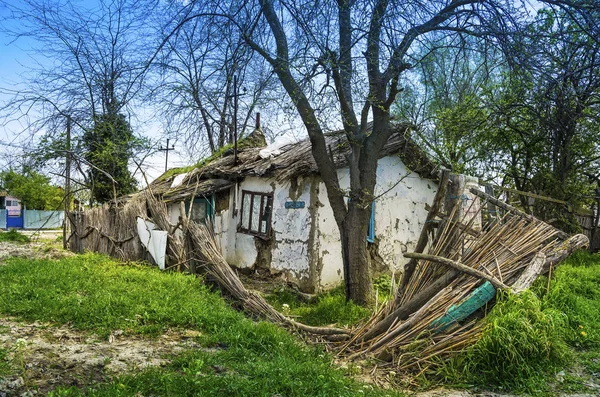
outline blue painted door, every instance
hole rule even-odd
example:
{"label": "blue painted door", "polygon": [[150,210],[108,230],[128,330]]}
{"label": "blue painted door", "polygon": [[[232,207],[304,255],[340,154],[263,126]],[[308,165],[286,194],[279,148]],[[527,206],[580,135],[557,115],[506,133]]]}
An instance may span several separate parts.
{"label": "blue painted door", "polygon": [[18,211],[18,215],[16,212],[10,211],[7,216],[6,223],[6,227],[9,228],[23,228],[24,222],[23,210],[20,211]]}

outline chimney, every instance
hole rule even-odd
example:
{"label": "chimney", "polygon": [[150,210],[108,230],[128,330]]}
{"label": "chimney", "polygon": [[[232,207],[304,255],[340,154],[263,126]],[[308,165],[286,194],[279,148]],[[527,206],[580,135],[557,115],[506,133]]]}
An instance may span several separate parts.
{"label": "chimney", "polygon": [[260,114],[258,111],[256,114],[256,128],[259,129],[261,128],[260,119]]}

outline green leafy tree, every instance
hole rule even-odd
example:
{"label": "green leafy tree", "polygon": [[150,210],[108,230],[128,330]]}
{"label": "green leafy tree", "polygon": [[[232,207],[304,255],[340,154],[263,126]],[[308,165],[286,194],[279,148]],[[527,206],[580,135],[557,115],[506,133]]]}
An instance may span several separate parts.
{"label": "green leafy tree", "polygon": [[491,137],[504,166],[504,182],[521,190],[530,191],[569,203],[564,205],[541,200],[532,201],[522,196],[520,200],[523,208],[569,232],[577,232],[579,227],[573,216],[573,210],[589,204],[600,171],[600,129],[598,125],[598,105],[600,101],[600,46],[594,38],[581,29],[581,25],[573,20],[573,15],[559,10],[543,9],[529,27],[519,45],[532,49],[522,60],[519,67],[506,74],[503,83],[491,103],[495,133]]}
{"label": "green leafy tree", "polygon": [[88,179],[91,186],[92,200],[101,203],[108,202],[118,196],[134,192],[136,188],[136,181],[128,168],[128,163],[135,150],[143,146],[144,141],[135,137],[129,124],[124,115],[116,113],[109,113],[96,116],[94,128],[86,132],[83,143],[87,150],[85,156],[86,161],[93,165],[88,172]]}
{"label": "green leafy tree", "polygon": [[421,48],[422,58],[414,72],[417,78],[407,79],[402,83],[406,88],[403,95],[397,99],[394,110],[397,117],[419,126],[416,138],[422,146],[428,149],[432,156],[442,164],[455,172],[483,176],[485,167],[489,159],[489,111],[486,104],[487,95],[493,87],[501,59],[499,53],[489,48],[482,48],[481,44],[472,39],[466,38],[459,40],[455,38],[442,36]]}
{"label": "green leafy tree", "polygon": [[61,208],[64,192],[60,187],[53,186],[50,182],[50,178],[33,170],[26,170],[22,174],[11,169],[0,174],[1,185],[12,195],[20,199],[22,204],[28,209],[47,210],[56,210]]}

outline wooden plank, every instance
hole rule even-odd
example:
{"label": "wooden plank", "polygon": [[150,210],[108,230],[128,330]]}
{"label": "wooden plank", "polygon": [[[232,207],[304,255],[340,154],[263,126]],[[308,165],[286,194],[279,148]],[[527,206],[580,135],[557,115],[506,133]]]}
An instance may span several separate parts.
{"label": "wooden plank", "polygon": [[541,273],[543,269],[544,264],[546,260],[546,255],[540,251],[534,257],[517,280],[513,283],[512,287],[515,293],[520,293],[527,289],[537,278]]}
{"label": "wooden plank", "polygon": [[433,321],[430,326],[436,332],[440,332],[444,330],[454,323],[462,321],[482,307],[496,296],[496,288],[489,282],[487,281],[477,288],[462,301],[459,303],[451,306],[448,310],[446,314]]}
{"label": "wooden plank", "polygon": [[504,289],[508,289],[509,287],[500,281],[495,278],[488,275],[483,272],[460,263],[449,259],[437,256],[425,254],[417,253],[405,253],[403,257],[411,258],[433,262],[448,266],[460,271],[473,277],[481,278],[490,282],[494,287]]}

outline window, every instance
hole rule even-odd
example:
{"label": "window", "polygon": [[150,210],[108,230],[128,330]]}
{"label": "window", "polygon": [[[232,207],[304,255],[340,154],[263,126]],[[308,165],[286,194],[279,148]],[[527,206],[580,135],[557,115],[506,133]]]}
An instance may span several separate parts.
{"label": "window", "polygon": [[6,205],[7,207],[14,206],[18,206],[18,201],[14,200],[6,200]]}
{"label": "window", "polygon": [[[213,204],[211,199],[207,198],[196,198],[193,203],[191,217],[190,215],[190,220],[199,223],[206,223],[207,218],[208,219],[212,220],[213,214]],[[186,203],[186,213],[189,214],[189,200]]]}
{"label": "window", "polygon": [[242,191],[241,221],[239,231],[262,236],[268,236],[271,226],[271,219],[273,199],[273,195],[269,193],[262,193],[246,191]]}

